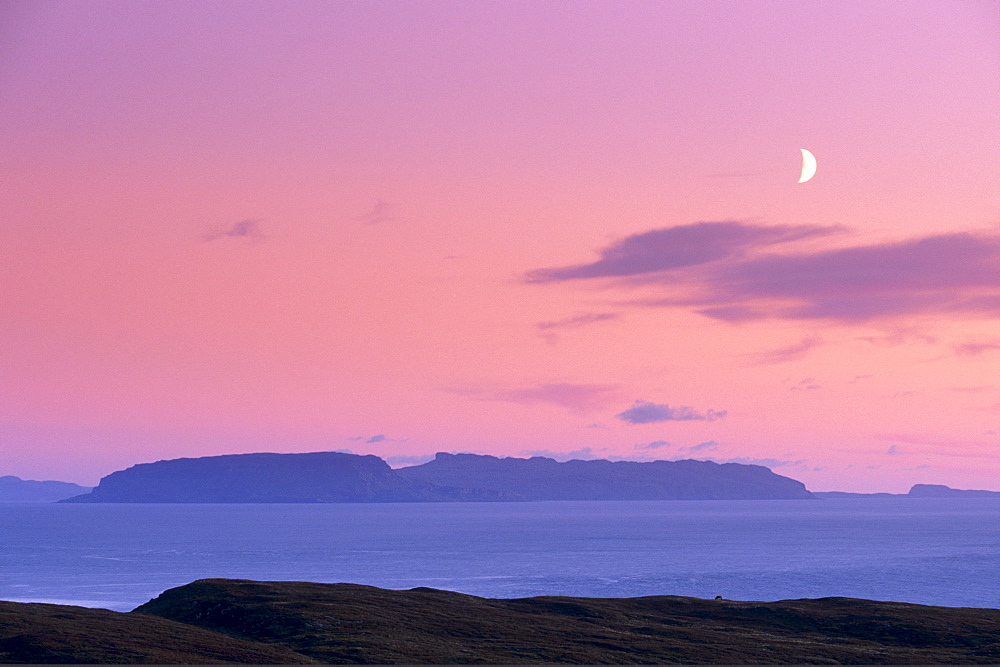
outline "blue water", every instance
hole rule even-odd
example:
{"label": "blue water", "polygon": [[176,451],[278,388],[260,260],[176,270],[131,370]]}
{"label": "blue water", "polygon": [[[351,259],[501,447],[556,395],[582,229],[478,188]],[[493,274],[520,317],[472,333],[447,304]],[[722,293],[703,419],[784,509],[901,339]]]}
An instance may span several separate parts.
{"label": "blue water", "polygon": [[993,499],[931,499],[877,498],[786,501],[703,501],[271,505],[0,504],[0,600],[53,602],[128,611],[171,587],[208,577],[360,583],[395,589],[428,586],[490,597],[516,597],[547,594],[616,597],[667,594],[749,600],[845,596],[941,605],[1000,608],[1000,501]]}

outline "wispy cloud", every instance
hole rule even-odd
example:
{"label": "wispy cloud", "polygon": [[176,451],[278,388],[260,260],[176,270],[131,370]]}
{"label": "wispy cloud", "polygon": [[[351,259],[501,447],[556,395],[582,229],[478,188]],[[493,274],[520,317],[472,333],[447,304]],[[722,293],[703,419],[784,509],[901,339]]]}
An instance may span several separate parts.
{"label": "wispy cloud", "polygon": [[617,319],[619,315],[615,313],[586,313],[584,314],[558,320],[540,322],[536,324],[536,328],[542,331],[546,331],[554,329],[573,329],[583,327],[595,323]]}
{"label": "wispy cloud", "polygon": [[479,400],[508,402],[526,405],[534,405],[539,403],[555,405],[572,411],[584,413],[602,409],[615,400],[616,387],[609,385],[562,383],[545,383],[534,386],[522,388],[501,390],[472,387],[446,388],[448,392],[467,396]]}
{"label": "wispy cloud", "polygon": [[540,322],[536,324],[536,328],[544,339],[551,344],[555,344],[559,338],[557,332],[564,330],[572,330],[602,322],[618,319],[619,315],[615,313],[586,313],[584,314],[558,320]]}
{"label": "wispy cloud", "polygon": [[721,447],[721,443],[711,440],[686,448],[685,451],[689,453],[696,453],[706,451],[716,451]]}
{"label": "wispy cloud", "polygon": [[556,268],[539,269],[526,275],[526,280],[539,283],[594,278],[642,276],[664,271],[696,266],[740,255],[752,248],[773,245],[812,236],[825,235],[835,232],[838,228],[811,226],[756,226],[734,221],[700,223],[652,230],[630,236],[600,251],[600,259],[590,263]]}
{"label": "wispy cloud", "polygon": [[397,455],[381,457],[392,467],[400,467],[418,465],[429,462],[435,458],[433,454],[425,455]]}
{"label": "wispy cloud", "polygon": [[726,411],[709,410],[705,412],[699,412],[689,406],[681,406],[673,408],[665,404],[659,404],[638,400],[632,407],[616,415],[618,419],[634,424],[642,424],[667,421],[714,421],[726,416]]}
{"label": "wispy cloud", "polygon": [[653,450],[672,446],[670,442],[663,440],[658,440],[647,443],[634,445],[634,449],[639,450]]}
{"label": "wispy cloud", "polygon": [[791,391],[815,390],[820,389],[820,385],[816,383],[816,378],[812,377],[808,377],[803,379],[792,385],[789,389]]}
{"label": "wispy cloud", "polygon": [[769,458],[736,457],[734,458],[723,459],[709,458],[705,459],[721,464],[726,463],[737,463],[747,465],[757,465],[773,469],[777,468],[795,466],[804,466],[805,460],[789,460]]}
{"label": "wispy cloud", "polygon": [[234,223],[227,227],[221,227],[214,230],[203,235],[202,239],[207,242],[225,238],[229,238],[246,239],[256,241],[262,241],[265,237],[258,220],[247,219]]}
{"label": "wispy cloud", "polygon": [[1000,439],[996,435],[987,433],[983,439],[966,439],[907,433],[885,433],[873,435],[876,440],[893,443],[903,443],[915,446],[925,454],[932,454],[936,456],[971,458],[1000,459]]}
{"label": "wispy cloud", "polygon": [[378,434],[370,436],[357,436],[346,438],[349,440],[362,442],[365,444],[373,444],[383,442],[405,442],[407,439],[390,438],[383,434]]}
{"label": "wispy cloud", "polygon": [[988,317],[1000,317],[1000,234],[952,233],[886,243],[830,248],[788,245],[791,241],[824,240],[841,228],[806,226],[763,226],[737,222],[704,222],[634,234],[600,251],[598,261],[573,266],[539,269],[524,276],[528,283],[553,283],[587,279],[616,278],[612,286],[655,285],[664,295],[632,303],[648,307],[685,307],[715,319],[738,322],[766,319],[805,320],[818,319],[853,323],[930,313]]}
{"label": "wispy cloud", "polygon": [[606,448],[598,448],[584,447],[579,449],[566,452],[555,452],[547,449],[535,450],[524,450],[518,453],[522,456],[533,457],[537,456],[555,459],[556,461],[581,460],[590,460],[606,458],[600,454],[609,450]]}
{"label": "wispy cloud", "polygon": [[352,217],[352,219],[363,223],[367,225],[375,225],[392,220],[390,205],[382,199],[378,199],[372,208],[364,214]]}
{"label": "wispy cloud", "polygon": [[[978,356],[988,352],[1000,351],[1000,339],[985,341],[970,341],[953,346],[956,353],[960,356]],[[996,270],[1000,273],[1000,267]]]}
{"label": "wispy cloud", "polygon": [[822,339],[816,336],[810,336],[803,339],[795,344],[785,347],[763,352],[758,355],[759,363],[766,364],[777,364],[797,360],[803,357],[811,350],[823,344]]}

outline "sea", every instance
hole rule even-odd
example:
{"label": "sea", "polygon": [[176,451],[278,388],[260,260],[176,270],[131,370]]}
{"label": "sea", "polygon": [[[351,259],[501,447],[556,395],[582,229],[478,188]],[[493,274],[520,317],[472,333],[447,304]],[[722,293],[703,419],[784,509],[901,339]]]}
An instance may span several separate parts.
{"label": "sea", "polygon": [[348,582],[395,589],[424,586],[495,598],[553,595],[600,597],[676,595],[737,600],[772,600],[841,596],[948,606],[1000,608],[1000,498],[925,499],[884,497],[777,501],[621,501],[488,503],[305,504],[0,504],[0,600],[45,602],[127,611],[171,588],[208,577],[285,581]]}

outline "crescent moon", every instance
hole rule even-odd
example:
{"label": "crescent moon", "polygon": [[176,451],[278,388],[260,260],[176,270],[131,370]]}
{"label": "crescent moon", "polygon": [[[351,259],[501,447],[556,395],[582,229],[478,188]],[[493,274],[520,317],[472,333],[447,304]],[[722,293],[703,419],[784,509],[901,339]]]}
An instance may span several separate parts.
{"label": "crescent moon", "polygon": [[815,175],[817,168],[817,162],[815,156],[809,151],[805,149],[800,149],[802,154],[802,165],[801,176],[797,183],[803,183],[808,181]]}

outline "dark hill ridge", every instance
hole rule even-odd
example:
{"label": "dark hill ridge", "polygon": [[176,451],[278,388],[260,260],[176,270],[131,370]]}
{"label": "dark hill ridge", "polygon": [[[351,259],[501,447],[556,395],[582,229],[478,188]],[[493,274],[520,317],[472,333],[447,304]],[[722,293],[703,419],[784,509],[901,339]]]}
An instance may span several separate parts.
{"label": "dark hill ridge", "polygon": [[612,462],[602,460],[561,462],[541,457],[523,459],[463,454],[440,454],[428,464],[395,470],[379,457],[330,452],[300,454],[261,453],[178,459],[141,464],[105,476],[91,493],[69,498],[61,502],[225,503],[439,502],[444,501],[717,499],[792,499],[813,497],[800,482],[775,474],[765,467],[700,461]]}
{"label": "dark hill ridge", "polygon": [[501,458],[483,455],[438,453],[433,461],[396,471],[406,479],[443,485],[508,491],[529,500],[650,500],[780,499],[813,498],[803,483],[776,474],[766,467],[731,463],[722,464],[695,460],[636,462],[597,460],[576,460],[558,462],[550,458]]}
{"label": "dark hill ridge", "polygon": [[668,596],[629,598],[582,598],[550,596],[516,599],[490,599],[427,588],[398,591],[359,585],[207,579],[171,589],[129,613],[60,605],[0,602],[0,663],[241,664],[671,664],[1000,664],[1000,610],[939,607],[844,598],[751,602]]}
{"label": "dark hill ridge", "polygon": [[744,602],[671,596],[612,599],[558,597],[552,596],[516,599],[491,599],[426,588],[398,592],[361,585],[247,581],[211,579],[168,590],[136,611],[287,649],[326,663],[636,664],[641,663],[732,664],[856,663],[867,664],[995,663],[1000,661],[1000,610],[948,608],[842,598],[772,602]]}

